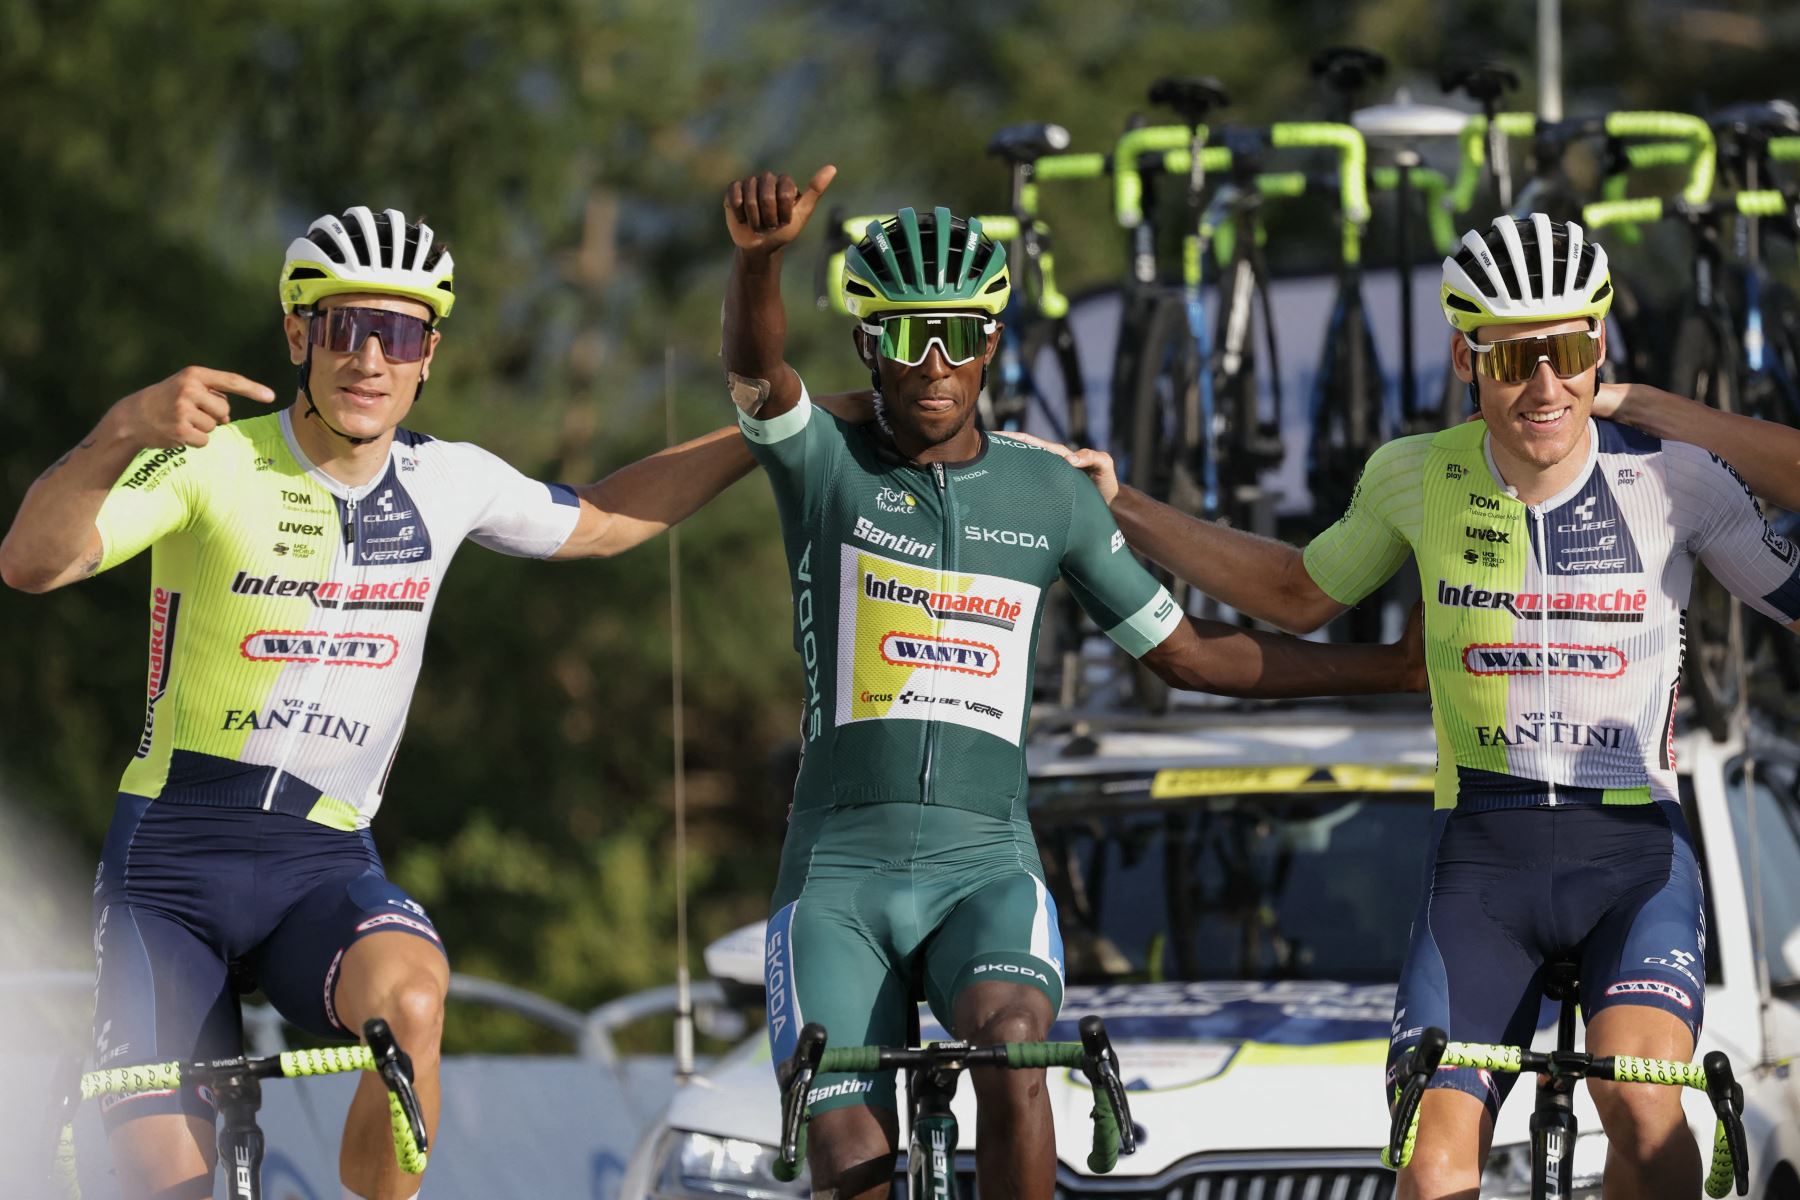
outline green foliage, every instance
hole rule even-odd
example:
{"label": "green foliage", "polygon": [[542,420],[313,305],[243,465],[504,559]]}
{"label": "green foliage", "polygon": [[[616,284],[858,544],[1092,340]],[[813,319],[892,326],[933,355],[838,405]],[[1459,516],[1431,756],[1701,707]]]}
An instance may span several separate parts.
{"label": "green foliage", "polygon": [[[1304,64],[1314,48],[1358,39],[1390,51],[1421,99],[1442,59],[1499,53],[1528,65],[1529,6],[1160,0],[1114,6],[1083,0],[929,0],[889,6],[785,0],[522,0],[518,3],[309,0],[283,6],[141,0],[0,0],[0,407],[0,509],[10,510],[41,468],[77,440],[114,399],[197,361],[289,388],[274,289],[282,247],[316,214],[361,202],[424,214],[455,245],[460,300],[416,425],[438,436],[475,440],[539,477],[587,481],[663,443],[664,389],[673,389],[681,437],[724,423],[715,355],[726,246],[717,200],[728,179],[767,166],[804,174],[828,159],[843,171],[829,199],[855,209],[943,202],[962,212],[1004,205],[1005,175],[981,156],[987,133],[1010,121],[1060,119],[1083,149],[1107,148],[1157,73],[1218,74],[1243,121],[1324,114]],[[461,967],[584,1005],[669,979],[674,965],[667,546],[659,543],[607,562],[549,566],[465,551],[439,603],[409,730],[376,831],[392,874],[432,909]],[[695,944],[763,913],[787,803],[770,755],[791,737],[800,680],[790,647],[786,571],[763,483],[736,486],[683,530]],[[54,826],[91,862],[111,814],[113,785],[141,719],[145,566],[141,562],[48,598],[0,594],[10,653],[0,657],[0,784],[9,800]],[[1568,0],[1570,103],[1685,106],[1779,93],[1795,29],[1774,4],[1719,15],[1684,9],[1684,39],[1648,36],[1665,4]],[[1076,287],[1118,278],[1121,241],[1098,185],[1047,194],[1065,276]],[[802,251],[789,266],[792,356],[820,392],[861,383],[844,325],[811,311],[812,260]],[[23,913],[86,912],[85,877],[28,885]],[[475,1013],[451,1028],[454,1045],[523,1044],[517,1029]]]}

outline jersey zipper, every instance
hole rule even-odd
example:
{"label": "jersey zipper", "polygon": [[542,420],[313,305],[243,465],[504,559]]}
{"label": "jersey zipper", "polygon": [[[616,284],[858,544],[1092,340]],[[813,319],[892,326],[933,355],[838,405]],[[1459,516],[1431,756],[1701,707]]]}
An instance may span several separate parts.
{"label": "jersey zipper", "polygon": [[[1548,625],[1551,611],[1547,557],[1548,549],[1544,515],[1540,507],[1528,505],[1528,511],[1536,523],[1537,543],[1540,572],[1539,586],[1541,595],[1538,609],[1540,616],[1540,676],[1543,686],[1543,721],[1546,726],[1551,723],[1551,681],[1549,663]],[[1556,806],[1558,802],[1553,775],[1552,751],[1546,747],[1545,783],[1548,789],[1548,806]]]}
{"label": "jersey zipper", "polygon": [[[942,463],[933,463],[930,469],[938,489],[942,514],[942,537],[939,555],[939,590],[944,590],[943,576],[947,569],[953,569],[954,542],[951,537],[953,525],[952,503],[946,471]],[[939,723],[934,706],[926,724],[926,747],[922,793],[923,804],[933,803],[934,768],[935,750]],[[933,634],[940,631],[934,621]],[[936,699],[935,680],[932,699]]]}

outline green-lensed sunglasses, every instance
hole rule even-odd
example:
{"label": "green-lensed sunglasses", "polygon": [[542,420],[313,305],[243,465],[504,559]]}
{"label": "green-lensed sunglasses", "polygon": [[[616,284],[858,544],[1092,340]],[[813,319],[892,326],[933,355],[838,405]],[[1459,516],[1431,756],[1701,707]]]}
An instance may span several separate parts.
{"label": "green-lensed sunglasses", "polygon": [[880,356],[908,366],[917,366],[924,362],[933,344],[938,345],[947,362],[953,366],[962,366],[985,353],[988,340],[997,323],[985,314],[957,313],[906,312],[859,323],[863,331],[877,340]]}

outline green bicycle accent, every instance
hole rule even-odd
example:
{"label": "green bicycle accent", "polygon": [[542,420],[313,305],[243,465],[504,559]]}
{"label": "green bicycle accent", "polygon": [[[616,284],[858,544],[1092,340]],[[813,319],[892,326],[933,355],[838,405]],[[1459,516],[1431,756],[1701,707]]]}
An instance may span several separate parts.
{"label": "green bicycle accent", "polygon": [[[1415,167],[1410,171],[1409,186],[1421,193],[1426,209],[1429,233],[1437,252],[1444,255],[1454,254],[1457,243],[1455,224],[1447,199],[1450,183],[1442,173],[1430,167]],[[1370,183],[1377,190],[1387,192],[1397,191],[1401,174],[1396,166],[1376,166],[1370,170]]]}
{"label": "green bicycle accent", "polygon": [[[1459,168],[1450,192],[1449,201],[1453,213],[1462,214],[1472,207],[1487,158],[1487,142],[1488,126],[1485,117],[1478,115],[1471,117],[1459,137]],[[1509,139],[1533,137],[1536,127],[1536,115],[1528,112],[1504,112],[1496,114],[1494,123],[1500,133]]]}
{"label": "green bicycle accent", "polygon": [[1767,151],[1771,161],[1784,162],[1800,162],[1800,136],[1788,136],[1771,139],[1767,144]]}
{"label": "green bicycle accent", "polygon": [[1761,218],[1796,218],[1796,204],[1790,196],[1779,190],[1760,189],[1733,193],[1699,204],[1667,201],[1660,197],[1596,201],[1583,208],[1583,223],[1593,230],[1614,227],[1633,227],[1640,224],[1653,223],[1670,217],[1708,212],[1733,211],[1743,216]]}
{"label": "green bicycle accent", "polygon": [[[1119,225],[1126,229],[1134,229],[1143,223],[1143,181],[1139,160],[1146,155],[1162,155],[1178,150],[1183,152],[1183,172],[1191,162],[1186,152],[1197,139],[1203,143],[1208,134],[1207,126],[1164,125],[1144,127],[1128,131],[1119,139],[1112,156],[1114,167],[1114,212]],[[1209,161],[1203,151],[1201,168],[1206,169]]]}

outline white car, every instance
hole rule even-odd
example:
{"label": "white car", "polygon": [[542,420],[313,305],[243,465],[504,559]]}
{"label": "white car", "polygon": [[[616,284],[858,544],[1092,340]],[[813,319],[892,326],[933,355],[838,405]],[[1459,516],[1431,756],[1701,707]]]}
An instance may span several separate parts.
{"label": "white car", "polygon": [[[1085,1172],[1090,1096],[1078,1072],[1052,1072],[1060,1196],[1381,1200],[1393,1192],[1393,1177],[1376,1159],[1388,1133],[1382,1081],[1395,988],[1425,867],[1435,748],[1423,713],[1328,708],[1180,718],[1040,737],[1031,744],[1031,815],[1062,922],[1070,985],[1053,1038],[1072,1039],[1080,1015],[1102,1014],[1123,1064],[1140,1147],[1103,1178]],[[1746,804],[1744,743],[1716,744],[1697,734],[1678,742],[1685,808],[1708,879],[1708,993],[1702,1048],[1727,1052],[1746,1093],[1753,1196],[1800,1200],[1800,890],[1800,743],[1758,736],[1753,805]],[[680,1090],[637,1150],[621,1187],[623,1199],[807,1196],[806,1183],[778,1184],[770,1173],[780,1111],[766,1040],[756,1035]],[[1482,1190],[1487,1197],[1529,1196],[1527,1129],[1534,1087],[1522,1079],[1501,1114]],[[730,987],[761,990],[761,925],[716,942],[707,952],[708,971]],[[1577,1096],[1576,1194],[1598,1195],[1606,1141],[1584,1088]],[[973,1195],[974,1096],[965,1085],[956,1098],[964,1195]],[[1704,1154],[1711,1150],[1713,1117],[1703,1094],[1688,1092],[1687,1109]],[[1546,1004],[1537,1045],[1553,1046],[1555,1009]],[[927,1019],[925,1038],[948,1036]]]}

